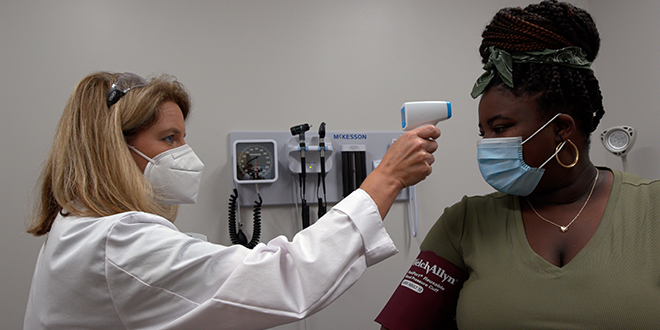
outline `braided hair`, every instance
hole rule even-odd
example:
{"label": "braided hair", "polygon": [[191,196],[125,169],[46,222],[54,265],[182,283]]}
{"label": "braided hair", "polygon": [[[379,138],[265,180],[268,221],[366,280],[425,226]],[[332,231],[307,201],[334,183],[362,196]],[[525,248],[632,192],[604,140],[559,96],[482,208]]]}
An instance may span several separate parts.
{"label": "braided hair", "polygon": [[[490,54],[489,47],[493,46],[509,52],[518,51],[533,51],[547,49],[558,49],[570,46],[580,47],[586,55],[586,59],[591,62],[596,58],[600,45],[600,38],[594,22],[589,13],[570,4],[551,0],[521,8],[504,8],[497,13],[481,35],[483,39],[479,49],[483,64],[487,62]],[[535,96],[542,116],[546,117],[558,112],[568,113],[573,117],[586,141],[598,125],[604,113],[601,93],[598,81],[591,70],[572,68],[555,64],[521,63],[513,63],[514,95]],[[497,74],[488,87],[508,88]]]}

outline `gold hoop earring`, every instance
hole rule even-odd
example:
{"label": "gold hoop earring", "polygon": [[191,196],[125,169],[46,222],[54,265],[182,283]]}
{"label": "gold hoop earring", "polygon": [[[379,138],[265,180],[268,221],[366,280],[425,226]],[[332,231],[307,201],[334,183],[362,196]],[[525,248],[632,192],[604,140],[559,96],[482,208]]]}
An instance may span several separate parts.
{"label": "gold hoop earring", "polygon": [[[556,150],[556,156],[555,154],[556,159],[559,164],[560,165],[565,168],[571,168],[575,166],[578,162],[579,158],[579,151],[576,145],[569,139],[568,139],[563,143],[561,143],[557,145]],[[575,159],[572,164],[567,165],[563,164],[560,159],[559,156],[559,152],[560,148],[567,142],[570,143],[574,149],[576,153]]]}

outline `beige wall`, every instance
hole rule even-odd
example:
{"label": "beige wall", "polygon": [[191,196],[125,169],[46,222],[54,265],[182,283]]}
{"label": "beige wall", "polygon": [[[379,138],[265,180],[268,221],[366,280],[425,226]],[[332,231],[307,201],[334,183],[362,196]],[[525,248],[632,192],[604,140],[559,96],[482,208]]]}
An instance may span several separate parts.
{"label": "beige wall", "polygon": [[[0,208],[2,212],[0,235],[0,318],[5,329],[21,328],[32,271],[43,238],[32,238],[24,232],[40,164],[45,158],[56,125],[69,92],[84,75],[96,70],[129,71],[144,75],[162,72],[173,74],[190,89],[194,98],[194,115],[189,123],[187,141],[207,165],[198,205],[182,207],[177,225],[181,230],[205,233],[213,243],[229,244],[226,219],[230,180],[227,133],[240,130],[285,131],[294,124],[327,122],[328,130],[357,131],[395,131],[399,126],[398,107],[407,100],[445,99],[453,102],[454,118],[441,124],[442,135],[433,176],[418,186],[420,225],[419,238],[411,240],[405,221],[405,204],[396,204],[386,220],[387,227],[402,253],[368,270],[364,277],[337,302],[305,322],[279,327],[283,329],[357,329],[378,328],[372,321],[418,252],[419,242],[442,210],[466,194],[479,194],[491,191],[479,175],[475,160],[477,133],[476,101],[468,97],[471,86],[482,70],[477,52],[481,31],[499,7],[527,4],[521,0],[370,1],[59,1],[55,2],[3,1],[0,5],[0,164]],[[653,133],[659,120],[657,83],[660,67],[656,65],[660,7],[658,1],[572,1],[593,11],[603,38],[602,56],[594,65],[605,95],[606,115],[601,128],[622,124],[632,125],[640,131],[636,147],[629,155],[630,171],[652,178],[660,178],[660,151]],[[298,221],[291,206],[264,209],[264,239],[295,233]],[[595,135],[591,154],[593,162],[621,169],[620,160],[606,153]]]}

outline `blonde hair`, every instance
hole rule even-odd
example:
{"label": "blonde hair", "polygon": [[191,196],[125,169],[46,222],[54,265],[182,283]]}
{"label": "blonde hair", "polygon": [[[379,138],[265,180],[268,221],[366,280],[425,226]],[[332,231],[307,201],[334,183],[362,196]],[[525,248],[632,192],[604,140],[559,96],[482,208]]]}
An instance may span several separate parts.
{"label": "blonde hair", "polygon": [[133,88],[115,104],[107,108],[107,94],[119,74],[104,72],[98,72],[83,78],[78,84],[69,98],[58,126],[49,155],[40,177],[40,196],[27,232],[39,237],[48,233],[58,213],[65,215],[100,217],[128,211],[140,211],[160,215],[173,221],[176,217],[178,207],[158,204],[155,192],[138,167],[128,148],[128,143],[139,132],[153,125],[158,120],[161,105],[168,101],[174,102],[181,108],[185,120],[189,115],[191,104],[188,92],[174,77],[163,75],[150,79],[147,86]]}

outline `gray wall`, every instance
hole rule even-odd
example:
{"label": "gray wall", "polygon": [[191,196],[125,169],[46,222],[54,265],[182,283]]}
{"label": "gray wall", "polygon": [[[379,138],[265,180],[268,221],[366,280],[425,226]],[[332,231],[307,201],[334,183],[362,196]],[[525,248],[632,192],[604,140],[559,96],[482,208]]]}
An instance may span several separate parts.
{"label": "gray wall", "polygon": [[[0,208],[2,212],[0,235],[0,318],[5,329],[21,328],[34,263],[44,238],[35,238],[23,232],[31,208],[37,176],[68,95],[83,76],[96,70],[131,71],[143,75],[164,72],[177,76],[192,92],[195,112],[188,126],[187,141],[207,165],[198,205],[182,207],[176,224],[181,230],[205,233],[213,243],[229,244],[226,219],[231,174],[227,135],[231,130],[284,131],[294,124],[327,122],[329,130],[354,131],[396,131],[399,126],[398,107],[407,100],[443,99],[453,101],[454,118],[439,125],[443,133],[433,175],[418,186],[420,235],[412,241],[405,223],[406,205],[396,204],[385,222],[401,253],[368,270],[363,278],[333,305],[308,320],[277,329],[360,329],[377,328],[373,320],[418,252],[419,242],[442,210],[463,196],[491,191],[478,174],[475,159],[477,135],[477,102],[467,95],[481,70],[477,49],[482,29],[499,7],[528,4],[521,0],[370,1],[233,1],[3,1],[0,5],[0,127]],[[633,125],[639,132],[637,144],[629,156],[629,170],[649,178],[660,178],[660,148],[653,143],[655,126],[660,122],[658,82],[660,67],[655,63],[658,54],[660,1],[581,0],[572,2],[593,12],[603,39],[602,53],[594,67],[602,85],[607,113],[599,130],[619,124]],[[264,212],[264,240],[280,235],[293,236],[297,229],[294,207],[268,207]],[[607,153],[594,135],[591,156],[594,163],[621,169],[621,160]]]}

